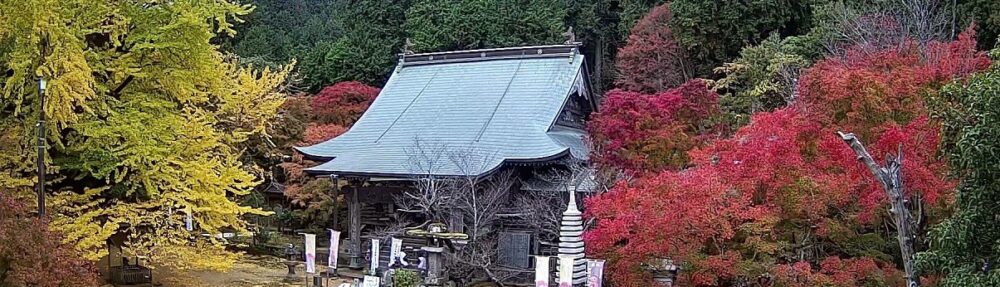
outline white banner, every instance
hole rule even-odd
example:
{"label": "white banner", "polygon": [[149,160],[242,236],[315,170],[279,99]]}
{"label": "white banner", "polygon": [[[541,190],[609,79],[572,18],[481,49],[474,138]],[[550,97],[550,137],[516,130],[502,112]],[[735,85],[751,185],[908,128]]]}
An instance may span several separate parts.
{"label": "white banner", "polygon": [[339,245],[339,240],[340,232],[332,229],[328,229],[330,232],[330,238],[328,262],[328,266],[330,270],[335,270],[337,265]]}
{"label": "white banner", "polygon": [[559,273],[558,271],[559,279],[559,287],[572,287],[573,266],[574,262],[573,258],[568,256],[559,256]]}
{"label": "white banner", "polygon": [[371,275],[375,275],[379,264],[380,248],[379,239],[372,239],[371,250],[371,263],[369,271]]}
{"label": "white banner", "polygon": [[[402,245],[402,239],[393,238],[391,239],[390,254],[390,260],[388,266],[392,266],[398,260],[396,259],[402,260],[400,256]],[[407,265],[402,262],[401,263],[403,265]]]}
{"label": "white banner", "polygon": [[549,287],[550,273],[550,267],[549,260],[550,262],[549,256],[535,256],[535,266],[536,264],[535,273],[535,287]]}
{"label": "white banner", "polygon": [[306,272],[309,273],[316,273],[315,267],[316,251],[316,238],[315,234],[305,234],[305,250]]}
{"label": "white banner", "polygon": [[605,260],[595,259],[588,259],[587,265],[588,269],[588,287],[601,287],[603,280],[603,272]]}

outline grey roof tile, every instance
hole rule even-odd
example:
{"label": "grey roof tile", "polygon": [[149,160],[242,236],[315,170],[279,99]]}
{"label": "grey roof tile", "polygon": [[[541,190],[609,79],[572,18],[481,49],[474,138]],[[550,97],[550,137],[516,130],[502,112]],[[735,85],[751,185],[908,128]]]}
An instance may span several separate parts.
{"label": "grey roof tile", "polygon": [[[589,151],[584,143],[582,131],[552,127],[578,76],[582,74],[583,55],[576,54],[571,57],[530,57],[398,66],[372,105],[348,132],[322,143],[297,149],[308,156],[330,159],[323,164],[307,169],[310,173],[397,176],[414,174],[461,175],[488,173],[507,161],[523,161],[544,160],[566,155],[585,160]],[[432,168],[418,168],[430,160],[415,158],[422,152],[438,159]]]}

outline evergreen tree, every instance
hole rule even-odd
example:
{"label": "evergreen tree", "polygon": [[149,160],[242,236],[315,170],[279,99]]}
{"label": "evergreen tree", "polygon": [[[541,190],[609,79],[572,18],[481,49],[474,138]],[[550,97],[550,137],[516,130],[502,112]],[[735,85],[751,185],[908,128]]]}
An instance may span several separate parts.
{"label": "evergreen tree", "polygon": [[251,2],[255,7],[252,13],[247,15],[244,23],[236,25],[235,30],[239,32],[233,37],[225,37],[218,40],[237,54],[243,57],[259,57],[269,62],[282,63],[293,59],[302,60],[308,52],[315,48],[316,44],[337,39],[341,34],[340,27],[334,20],[334,1],[328,0],[256,0]]}
{"label": "evergreen tree", "polygon": [[808,31],[811,12],[810,5],[812,1],[777,0],[747,1],[725,0],[721,1],[691,0],[676,0],[670,2],[670,9],[673,13],[671,27],[677,40],[693,59],[698,75],[709,75],[712,69],[731,59],[735,58],[743,47],[759,43],[772,33],[776,32],[783,36],[800,35]]}
{"label": "evergreen tree", "polygon": [[[940,272],[945,274],[940,286],[1000,286],[1000,269],[996,268],[1000,260],[1000,228],[997,224],[1000,211],[1000,158],[1000,65],[994,64],[990,70],[973,76],[967,80],[954,83],[944,89],[944,96],[959,103],[946,119],[945,133],[954,135],[950,156],[952,166],[963,178],[956,193],[956,213],[932,230],[931,235],[930,250],[918,255],[919,265],[924,272]],[[994,57],[1000,56],[1000,49],[994,49]]]}
{"label": "evergreen tree", "polygon": [[564,24],[566,9],[562,2],[539,0],[449,0],[445,1],[435,0],[415,0],[406,13],[406,34],[414,44],[414,51],[428,52],[526,45],[537,45],[561,43],[566,39],[561,34],[566,31]]}
{"label": "evergreen tree", "polygon": [[621,11],[619,1],[613,0],[581,0],[579,1],[568,1],[566,22],[569,27],[573,27],[578,41],[582,43],[582,51],[586,56],[592,83],[598,94],[602,91],[612,89],[616,75],[613,65],[618,49],[625,37],[619,32]]}
{"label": "evergreen tree", "polygon": [[358,81],[368,84],[380,86],[387,78],[396,61],[403,43],[403,35],[404,11],[408,5],[407,1],[387,0],[368,1],[354,0],[345,0],[334,6],[337,13],[334,17],[337,25],[343,29],[343,36],[333,41],[325,41],[317,44],[315,48],[307,54],[302,65],[302,72],[305,77],[305,84],[313,91],[317,91],[324,86],[343,81]]}

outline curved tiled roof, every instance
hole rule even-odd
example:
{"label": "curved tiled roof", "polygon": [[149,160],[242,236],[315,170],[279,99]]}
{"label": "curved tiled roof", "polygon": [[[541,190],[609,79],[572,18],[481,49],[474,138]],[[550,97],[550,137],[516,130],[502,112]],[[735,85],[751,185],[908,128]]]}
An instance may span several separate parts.
{"label": "curved tiled roof", "polygon": [[[576,46],[554,46],[491,50],[503,52],[501,56],[491,57],[485,51],[466,51],[462,57],[454,56],[454,52],[414,55],[404,57],[372,105],[348,132],[322,143],[296,149],[308,156],[329,161],[306,170],[311,173],[374,176],[407,176],[415,174],[455,175],[478,175],[490,172],[506,162],[536,162],[567,156],[585,160],[588,154],[581,130],[553,126],[570,94],[576,89],[584,87],[583,56],[576,52]],[[550,53],[553,48],[564,48],[565,53]]]}

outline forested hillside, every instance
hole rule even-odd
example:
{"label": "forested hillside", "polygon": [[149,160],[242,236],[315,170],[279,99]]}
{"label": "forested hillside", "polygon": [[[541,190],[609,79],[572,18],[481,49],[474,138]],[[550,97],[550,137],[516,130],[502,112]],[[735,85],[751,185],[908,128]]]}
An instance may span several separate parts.
{"label": "forested hillside", "polygon": [[[651,286],[658,263],[668,258],[682,267],[676,278],[679,286],[985,286],[1000,286],[1000,228],[997,217],[1000,123],[1000,0],[244,0],[108,1],[73,0],[0,0],[0,286],[87,286],[96,284],[95,261],[110,255],[109,244],[163,268],[229,270],[242,254],[220,234],[265,234],[255,223],[268,217],[291,230],[326,230],[345,214],[334,212],[345,200],[332,194],[334,180],[306,175],[302,169],[318,164],[292,149],[323,142],[348,131],[377,97],[403,51],[427,52],[579,42],[600,105],[585,124],[592,149],[589,162],[609,187],[584,199],[586,257],[607,260],[605,281],[611,286]],[[876,165],[898,164],[898,178],[858,161],[861,141]],[[261,198],[272,187],[280,198],[273,206]],[[34,209],[35,192],[40,190],[46,209]]]}
{"label": "forested hillside", "polygon": [[[578,41],[583,42],[592,74],[605,90],[613,88],[622,68],[614,67],[619,50],[627,46],[632,29],[652,8],[669,1],[659,0],[538,0],[490,1],[449,0],[443,1],[400,0],[254,0],[256,10],[235,27],[237,36],[219,39],[225,48],[245,58],[255,58],[275,65],[297,58],[305,87],[312,91],[340,81],[357,81],[380,86],[395,63],[395,54],[401,52],[405,39],[409,38],[415,52],[426,52],[525,45],[556,44],[566,40],[562,33],[572,26]],[[730,1],[672,0],[663,10],[669,10],[670,19],[655,26],[672,31],[669,41],[681,48],[689,78],[719,78],[713,69],[736,58],[744,47],[762,44],[774,34],[775,41],[792,36],[801,36],[793,41],[811,57],[815,57],[824,50],[805,36],[817,37],[824,24],[834,21],[836,11],[827,11],[835,1],[823,0],[793,1],[788,0]],[[998,11],[1000,5],[989,1],[964,0],[940,5],[949,11],[945,22],[952,37],[974,21],[978,24],[979,48],[993,47],[1000,25],[1000,18],[989,11]],[[635,45],[658,47],[661,43],[645,42]],[[647,61],[667,61],[650,57]]]}

